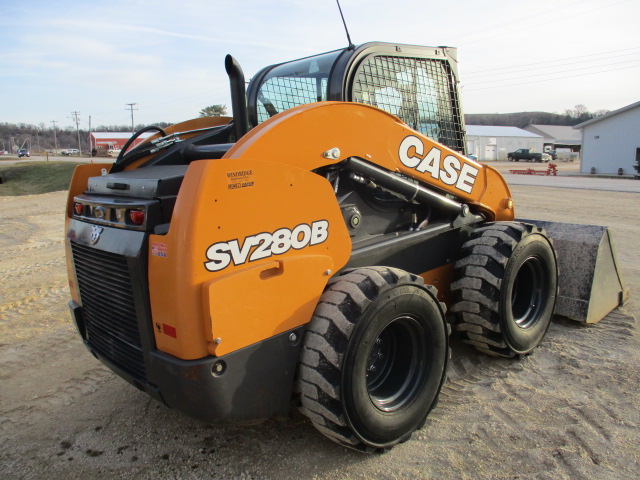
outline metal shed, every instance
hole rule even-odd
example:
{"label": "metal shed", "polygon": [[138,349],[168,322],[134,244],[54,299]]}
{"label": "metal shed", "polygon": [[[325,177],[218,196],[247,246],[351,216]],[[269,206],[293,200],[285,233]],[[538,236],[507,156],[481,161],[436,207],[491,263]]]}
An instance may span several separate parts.
{"label": "metal shed", "polygon": [[582,130],[582,155],[581,172],[590,173],[592,168],[595,168],[595,173],[618,174],[620,168],[622,174],[635,174],[636,172],[633,166],[640,161],[640,101],[577,125],[573,128]]}
{"label": "metal shed", "polygon": [[521,148],[529,149],[535,152],[543,152],[544,138],[540,135],[535,134],[516,127],[506,126],[488,126],[466,125],[467,145],[467,152],[474,155],[481,161],[507,161],[507,154]]}
{"label": "metal shed", "polygon": [[523,129],[532,133],[544,136],[544,146],[553,149],[566,148],[579,153],[582,140],[580,132],[575,130],[572,126],[556,125],[548,125],[530,124]]}

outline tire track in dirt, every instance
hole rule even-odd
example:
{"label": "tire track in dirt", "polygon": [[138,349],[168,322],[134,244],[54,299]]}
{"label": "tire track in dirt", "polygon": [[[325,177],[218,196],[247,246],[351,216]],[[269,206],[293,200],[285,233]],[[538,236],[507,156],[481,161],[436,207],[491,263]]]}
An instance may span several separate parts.
{"label": "tire track in dirt", "polygon": [[0,431],[8,432],[27,425],[36,425],[44,413],[56,410],[63,406],[69,406],[77,399],[97,391],[105,382],[114,378],[114,374],[105,368],[99,366],[86,371],[82,375],[66,379],[64,383],[57,385],[43,394],[36,395],[14,407],[3,411],[0,420]]}
{"label": "tire track in dirt", "polygon": [[[611,400],[624,401],[626,385],[604,386],[597,392],[593,391],[589,375],[597,368],[598,375],[619,376],[621,366],[631,354],[631,339],[636,328],[634,318],[617,309],[596,325],[585,326],[563,319],[556,319],[546,338],[533,354],[519,361],[495,358],[480,354],[453,339],[453,353],[449,368],[449,378],[442,390],[439,405],[431,414],[425,427],[414,435],[420,442],[420,448],[432,450],[435,458],[445,457],[450,467],[463,460],[454,458],[445,445],[470,445],[472,449],[493,452],[490,456],[498,458],[505,452],[518,460],[507,463],[497,470],[487,470],[487,465],[477,464],[478,471],[501,478],[558,478],[563,479],[586,478],[635,478],[629,473],[617,472],[607,464],[603,453],[615,450],[619,440],[615,433],[621,421]],[[614,352],[597,348],[599,344],[616,344],[620,347]],[[474,460],[465,457],[466,471],[474,471]],[[567,378],[568,385],[558,385],[558,378]],[[632,378],[627,383],[636,384]]]}
{"label": "tire track in dirt", "polygon": [[24,244],[20,244],[16,246],[12,246],[3,248],[3,260],[12,260],[24,256],[26,252],[30,252],[52,247],[58,246],[64,244],[64,239],[59,240],[42,241],[31,243]]}
{"label": "tire track in dirt", "polygon": [[56,268],[65,265],[66,262],[64,257],[58,257],[47,261],[31,264],[24,265],[20,267],[11,269],[7,272],[0,270],[4,279],[9,280],[20,279],[28,277],[33,271],[42,271],[52,267]]}
{"label": "tire track in dirt", "polygon": [[54,358],[65,355],[69,348],[70,343],[79,342],[74,328],[69,326],[54,330],[45,337],[39,337],[20,344],[8,345],[9,344],[0,345],[0,365],[2,365],[2,369],[0,369],[0,379],[9,378],[16,373],[22,370],[27,369],[33,366],[33,359],[46,350],[48,358]]}
{"label": "tire track in dirt", "polygon": [[66,303],[63,298],[69,296],[69,288],[66,286],[52,286],[39,288],[26,292],[14,292],[22,297],[20,298],[0,305],[0,318],[8,322],[31,312],[36,312],[41,311],[53,306],[59,306]]}

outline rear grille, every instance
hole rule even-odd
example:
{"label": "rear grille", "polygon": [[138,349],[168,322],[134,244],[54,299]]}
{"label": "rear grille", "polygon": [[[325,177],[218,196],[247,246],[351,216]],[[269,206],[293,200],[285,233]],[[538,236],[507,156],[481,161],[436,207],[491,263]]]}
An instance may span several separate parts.
{"label": "rear grille", "polygon": [[144,360],[133,294],[133,288],[128,266],[127,257],[72,243],[72,250],[87,332],[87,341],[94,350],[123,370],[142,382],[146,381]]}

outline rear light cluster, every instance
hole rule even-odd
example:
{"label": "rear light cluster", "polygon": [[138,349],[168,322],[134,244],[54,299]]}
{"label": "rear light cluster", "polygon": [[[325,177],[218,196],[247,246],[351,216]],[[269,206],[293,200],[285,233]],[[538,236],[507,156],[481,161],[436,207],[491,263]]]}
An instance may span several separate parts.
{"label": "rear light cluster", "polygon": [[140,210],[130,210],[129,213],[129,217],[131,221],[134,225],[140,226],[144,224],[145,220],[145,212]]}
{"label": "rear light cluster", "polygon": [[137,207],[133,208],[120,205],[100,205],[80,202],[76,201],[73,206],[74,216],[79,218],[97,223],[123,228],[142,228],[146,226],[147,214],[146,208],[142,207]]}

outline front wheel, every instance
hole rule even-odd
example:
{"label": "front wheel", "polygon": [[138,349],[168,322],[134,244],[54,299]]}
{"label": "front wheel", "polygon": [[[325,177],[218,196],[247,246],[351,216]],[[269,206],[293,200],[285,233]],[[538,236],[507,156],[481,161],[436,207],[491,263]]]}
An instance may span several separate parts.
{"label": "front wheel", "polygon": [[398,269],[383,267],[359,268],[333,279],[321,298],[306,335],[298,373],[298,390],[301,394],[301,410],[321,433],[343,446],[366,452],[389,448],[408,439],[414,431],[423,425],[429,412],[435,404],[443,382],[448,358],[448,329],[444,316],[444,306],[437,301],[435,288],[424,286],[421,278]]}
{"label": "front wheel", "polygon": [[456,314],[456,328],[461,334],[464,341],[489,354],[507,357],[529,353],[539,344],[548,329],[555,307],[558,285],[557,263],[553,246],[543,230],[533,225],[513,222],[496,222],[477,229],[463,245],[460,259],[454,265],[455,280],[451,286],[453,298],[452,312]]}

